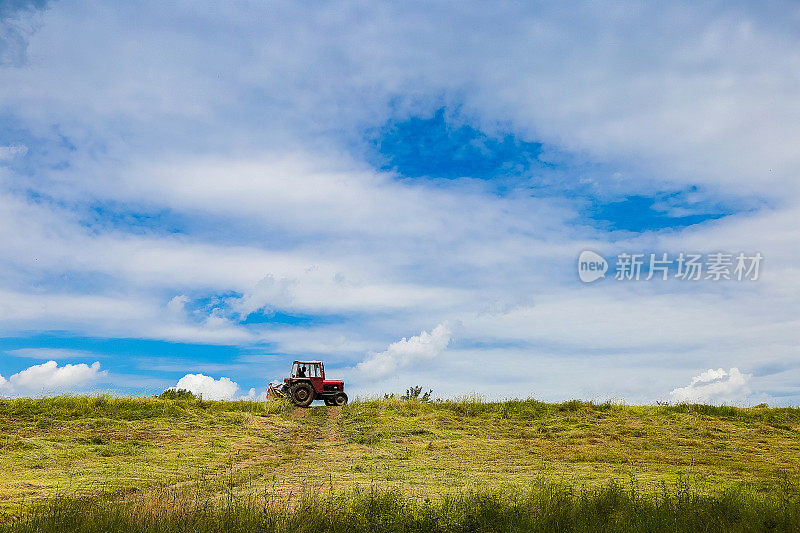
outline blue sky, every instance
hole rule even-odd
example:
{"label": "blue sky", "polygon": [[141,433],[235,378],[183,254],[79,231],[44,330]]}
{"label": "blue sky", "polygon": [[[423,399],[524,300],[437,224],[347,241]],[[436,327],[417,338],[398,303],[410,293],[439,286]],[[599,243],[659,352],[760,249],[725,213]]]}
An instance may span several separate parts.
{"label": "blue sky", "polygon": [[[689,3],[650,7],[497,3],[428,4],[339,2],[304,5],[291,2],[105,4],[77,1],[31,2],[0,2],[0,396],[100,391],[133,395],[157,393],[191,373],[211,392],[225,376],[239,385],[237,395],[260,396],[268,381],[283,376],[294,358],[322,358],[355,395],[383,394],[420,383],[443,397],[474,392],[490,397],[618,399],[636,404],[693,397],[709,402],[792,404],[800,403],[797,312],[799,143],[798,8],[794,3]],[[575,260],[586,248],[611,257],[621,252],[760,252],[766,257],[761,278],[751,283],[579,282]]]}

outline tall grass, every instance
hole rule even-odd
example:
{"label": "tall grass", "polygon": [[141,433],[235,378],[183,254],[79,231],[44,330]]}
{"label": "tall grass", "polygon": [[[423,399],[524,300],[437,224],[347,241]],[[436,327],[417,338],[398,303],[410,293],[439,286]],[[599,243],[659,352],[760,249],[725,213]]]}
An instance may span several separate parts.
{"label": "tall grass", "polygon": [[108,531],[160,533],[175,532],[310,532],[425,532],[562,531],[567,532],[610,531],[643,532],[672,531],[800,531],[800,508],[794,499],[767,500],[745,492],[730,490],[714,496],[701,496],[686,490],[665,490],[659,494],[641,494],[615,483],[597,490],[583,490],[564,485],[544,485],[513,493],[474,492],[455,494],[434,502],[408,498],[397,493],[372,489],[322,494],[304,493],[289,504],[276,503],[267,495],[261,500],[239,501],[231,498],[212,501],[171,500],[163,497],[155,507],[152,502],[117,503],[98,500],[58,500],[37,508],[11,522],[0,526],[0,532],[41,532],[70,531],[91,533]]}

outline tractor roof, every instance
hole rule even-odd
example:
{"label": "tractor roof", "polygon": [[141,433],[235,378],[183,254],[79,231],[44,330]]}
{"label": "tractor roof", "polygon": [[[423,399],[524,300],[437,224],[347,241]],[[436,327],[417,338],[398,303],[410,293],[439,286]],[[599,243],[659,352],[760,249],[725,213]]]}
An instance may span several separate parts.
{"label": "tractor roof", "polygon": [[294,364],[318,364],[322,362],[320,361],[314,360],[304,361],[297,360],[292,363]]}

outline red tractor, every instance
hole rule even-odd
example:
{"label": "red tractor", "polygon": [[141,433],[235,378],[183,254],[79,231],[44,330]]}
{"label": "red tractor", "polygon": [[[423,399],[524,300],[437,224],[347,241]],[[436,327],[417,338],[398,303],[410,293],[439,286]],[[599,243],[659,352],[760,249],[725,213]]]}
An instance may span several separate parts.
{"label": "red tractor", "polygon": [[324,363],[318,361],[294,361],[289,379],[285,378],[283,383],[278,386],[270,386],[269,395],[287,398],[299,407],[307,407],[316,399],[321,399],[329,406],[340,406],[347,403],[348,398],[344,390],[344,380],[329,380],[325,379]]}

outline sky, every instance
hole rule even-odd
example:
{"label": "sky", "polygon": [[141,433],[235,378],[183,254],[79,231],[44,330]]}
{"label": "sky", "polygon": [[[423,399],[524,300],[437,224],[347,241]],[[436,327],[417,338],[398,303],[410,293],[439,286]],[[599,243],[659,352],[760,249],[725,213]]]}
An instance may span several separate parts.
{"label": "sky", "polygon": [[[153,394],[177,385],[213,398],[262,398],[268,381],[286,376],[294,359],[322,359],[330,377],[342,378],[351,397],[401,392],[413,384],[433,389],[435,397],[615,400],[639,405],[658,401],[800,405],[800,149],[800,6],[793,2],[579,3],[483,2],[112,2],[0,0],[0,396],[33,396],[68,393]],[[680,279],[672,269],[665,280],[649,262],[650,254],[675,260],[681,254],[762,256],[757,279]],[[608,261],[605,276],[588,283],[579,278],[578,256],[588,249]],[[620,254],[643,254],[643,279],[615,279]]]}

